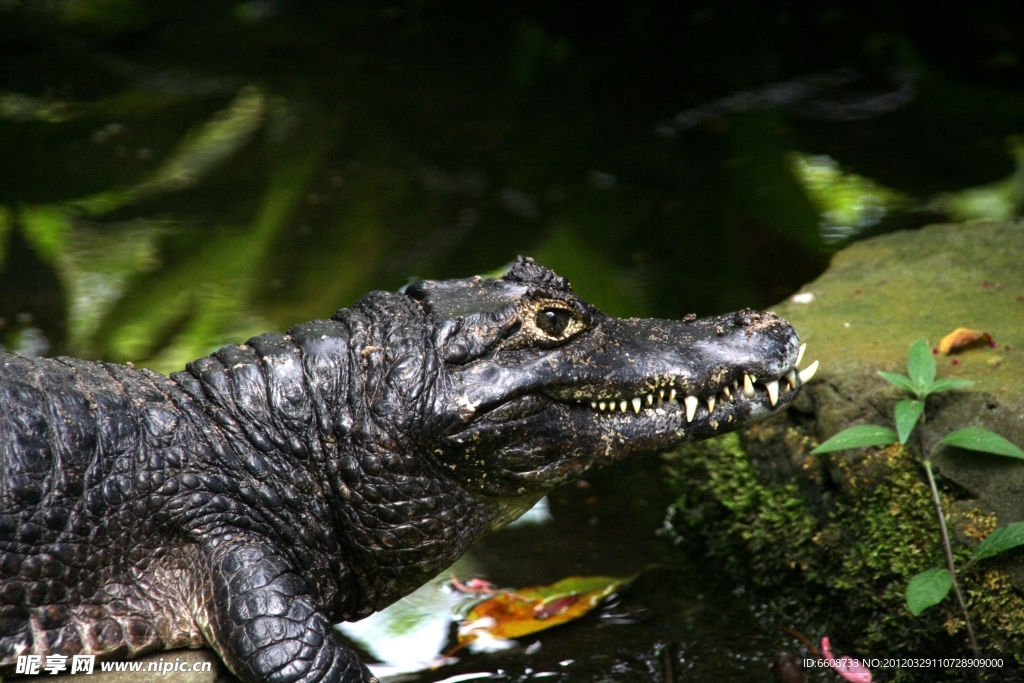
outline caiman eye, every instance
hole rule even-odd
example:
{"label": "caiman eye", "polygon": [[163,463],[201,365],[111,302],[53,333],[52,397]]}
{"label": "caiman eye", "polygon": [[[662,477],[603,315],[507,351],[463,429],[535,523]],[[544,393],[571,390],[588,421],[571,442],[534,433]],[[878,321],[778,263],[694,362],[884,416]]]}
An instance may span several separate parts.
{"label": "caiman eye", "polygon": [[542,310],[537,314],[536,321],[536,326],[548,335],[554,338],[561,338],[572,321],[574,317],[569,311],[559,308],[547,308]]}

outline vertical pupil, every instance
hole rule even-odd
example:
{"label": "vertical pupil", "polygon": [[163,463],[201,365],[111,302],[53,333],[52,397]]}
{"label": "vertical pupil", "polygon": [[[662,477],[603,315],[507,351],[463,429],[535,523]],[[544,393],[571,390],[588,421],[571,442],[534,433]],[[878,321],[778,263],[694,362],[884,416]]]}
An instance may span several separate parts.
{"label": "vertical pupil", "polygon": [[538,327],[550,336],[557,337],[562,335],[569,323],[571,318],[570,314],[566,311],[558,309],[545,309],[538,315],[537,322]]}

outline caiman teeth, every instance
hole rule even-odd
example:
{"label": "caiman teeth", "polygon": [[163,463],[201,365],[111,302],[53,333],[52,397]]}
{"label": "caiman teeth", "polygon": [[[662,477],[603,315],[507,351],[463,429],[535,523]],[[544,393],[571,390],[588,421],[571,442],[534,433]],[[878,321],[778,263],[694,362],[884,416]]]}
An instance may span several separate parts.
{"label": "caiman teeth", "polygon": [[698,400],[696,396],[687,396],[684,400],[686,411],[686,418],[687,422],[692,422],[694,416],[698,405]]}
{"label": "caiman teeth", "polygon": [[806,343],[802,343],[799,347],[798,352],[797,358],[794,366],[799,366],[804,354],[806,347]]}
{"label": "caiman teeth", "polygon": [[800,372],[795,366],[789,368],[783,375],[770,380],[758,380],[756,375],[745,372],[742,376],[742,384],[737,380],[722,385],[711,395],[702,398],[696,394],[683,394],[684,389],[670,385],[679,378],[668,378],[661,387],[653,388],[647,393],[641,393],[633,397],[599,397],[585,398],[580,401],[583,405],[589,404],[594,411],[628,414],[631,406],[634,414],[639,415],[645,408],[664,409],[658,406],[664,403],[674,406],[683,405],[683,413],[688,423],[693,422],[701,405],[706,405],[708,418],[712,417],[716,408],[728,404],[735,404],[737,400],[756,398],[762,385],[771,408],[777,407],[783,398],[779,395],[797,390],[813,377],[820,363],[816,361]]}
{"label": "caiman teeth", "polygon": [[799,378],[801,383],[805,383],[809,382],[816,372],[820,362],[816,360],[810,365],[805,369],[799,372]]}

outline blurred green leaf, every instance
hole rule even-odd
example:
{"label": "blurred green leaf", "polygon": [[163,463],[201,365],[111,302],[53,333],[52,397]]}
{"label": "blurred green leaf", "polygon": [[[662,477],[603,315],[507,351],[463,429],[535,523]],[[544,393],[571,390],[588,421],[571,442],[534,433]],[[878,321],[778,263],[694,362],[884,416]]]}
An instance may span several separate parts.
{"label": "blurred green leaf", "polygon": [[614,265],[602,252],[597,250],[567,227],[562,226],[554,229],[548,236],[531,254],[536,260],[568,278],[573,284],[573,289],[603,311],[616,317],[642,317],[647,310],[643,292],[637,285],[636,281]]}
{"label": "blurred green leaf", "polygon": [[887,212],[909,206],[911,200],[907,195],[883,186],[868,178],[844,171],[834,159],[826,155],[792,152],[789,156],[794,175],[803,187],[813,205],[817,208],[821,215],[823,233],[829,242],[853,236],[870,226],[879,223]]}
{"label": "blurred green leaf", "polygon": [[246,145],[265,120],[267,99],[262,90],[253,85],[241,89],[229,106],[215,115],[209,120],[186,133],[174,154],[163,161],[150,177],[131,187],[110,190],[69,202],[68,206],[94,217],[109,213],[129,203],[152,195],[183,190],[193,186]]}
{"label": "blurred green leaf", "polygon": [[183,260],[164,268],[152,278],[137,284],[101,330],[106,347],[114,359],[144,361],[145,365],[162,372],[178,371],[188,361],[206,354],[220,346],[268,330],[268,323],[252,313],[251,299],[261,268],[276,237],[289,220],[305,195],[310,177],[317,168],[330,141],[312,136],[301,141],[293,141],[272,171],[255,217],[249,227],[227,226],[209,232],[197,249]]}
{"label": "blurred green leaf", "polygon": [[912,381],[907,377],[903,375],[892,373],[879,371],[877,374],[892,384],[911,393],[916,393],[915,387]]}
{"label": "blurred green leaf", "polygon": [[929,394],[937,393],[950,390],[965,388],[973,385],[974,381],[956,378],[944,378],[935,381],[930,388]]}
{"label": "blurred green leaf", "polygon": [[935,378],[936,372],[936,365],[931,348],[926,339],[920,339],[910,348],[907,358],[908,373],[915,387],[915,392],[920,399],[926,396]]}
{"label": "blurred green leaf", "polygon": [[12,222],[11,211],[5,206],[0,205],[0,271],[3,270],[7,238]]}
{"label": "blurred green leaf", "polygon": [[910,436],[922,413],[925,405],[923,401],[909,399],[905,399],[898,402],[894,412],[900,444],[905,444]]}
{"label": "blurred green leaf", "polygon": [[966,449],[1011,457],[1024,459],[1024,451],[1003,437],[991,431],[981,428],[972,427],[955,431],[945,436],[939,443]]}
{"label": "blurred green leaf", "polygon": [[949,592],[952,586],[952,578],[948,570],[935,568],[917,574],[910,580],[906,592],[907,605],[915,617],[928,608],[937,604],[943,600]]}
{"label": "blurred green leaf", "polygon": [[898,441],[897,433],[890,429],[874,425],[861,425],[849,428],[837,434],[814,449],[811,453],[816,454],[861,447],[892,444]]}
{"label": "blurred green leaf", "polygon": [[41,121],[49,123],[62,123],[78,116],[81,112],[81,107],[64,102],[32,97],[18,93],[8,92],[0,92],[0,119],[5,118],[23,122],[32,121]]}
{"label": "blurred green leaf", "polygon": [[1007,138],[1007,149],[1014,158],[1016,168],[1012,174],[1001,180],[981,186],[969,187],[958,191],[941,193],[930,199],[926,205],[928,209],[946,214],[953,222],[962,222],[983,220],[994,221],[1005,221],[1012,220],[1020,215],[1021,208],[1024,203],[1024,138],[1016,135]]}
{"label": "blurred green leaf", "polygon": [[1024,544],[1024,522],[1016,522],[995,530],[985,538],[976,550],[972,561],[982,560]]}
{"label": "blurred green leaf", "polygon": [[57,265],[66,252],[68,241],[72,228],[72,220],[66,209],[57,205],[40,205],[21,208],[19,219],[21,233],[36,251],[40,258],[52,265]]}

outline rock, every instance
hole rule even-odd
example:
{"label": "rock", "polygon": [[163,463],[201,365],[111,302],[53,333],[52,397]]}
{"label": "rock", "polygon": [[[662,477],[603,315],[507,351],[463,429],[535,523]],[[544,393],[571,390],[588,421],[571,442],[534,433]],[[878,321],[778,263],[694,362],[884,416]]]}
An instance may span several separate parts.
{"label": "rock", "polygon": [[[837,252],[825,274],[773,310],[792,322],[808,346],[803,365],[820,359],[820,370],[788,414],[725,439],[667,456],[680,495],[673,524],[702,534],[710,549],[742,580],[770,591],[779,615],[800,631],[845,636],[846,652],[857,657],[967,653],[962,620],[951,598],[914,618],[903,597],[911,575],[944,564],[933,506],[924,479],[916,433],[907,447],[869,448],[811,456],[814,445],[855,424],[893,425],[892,408],[905,394],[876,375],[881,370],[906,374],[906,351],[922,336],[935,348],[944,335],[961,326],[989,333],[997,346],[981,345],[951,356],[937,355],[938,377],[961,377],[976,382],[969,390],[948,392],[928,399],[926,450],[930,451],[944,434],[963,427],[983,426],[1024,447],[1024,223],[976,223],[936,226],[872,238]],[[1024,519],[1024,461],[946,448],[934,457],[953,534],[957,562],[983,652],[1024,652],[1024,598],[1024,554],[1001,556],[965,568],[975,545],[996,527]]]}
{"label": "rock", "polygon": [[[942,436],[961,427],[978,426],[995,431],[1016,444],[1024,446],[1024,223],[974,223],[935,226],[912,232],[901,232],[857,243],[837,254],[825,274],[800,291],[815,295],[809,304],[794,303],[795,296],[775,309],[792,322],[808,346],[808,358],[821,360],[821,370],[807,392],[817,420],[815,434],[821,441],[856,423],[892,425],[892,403],[906,395],[877,376],[878,369],[906,374],[906,352],[922,336],[936,348],[940,339],[960,326],[989,332],[995,346],[982,345],[948,356],[937,354],[938,376],[964,378],[976,383],[969,390],[936,395],[929,403],[926,449],[930,453]],[[941,449],[935,457],[936,468],[942,476],[963,488],[978,507],[995,513],[1001,525],[1024,520],[1024,462],[957,449]],[[1024,590],[1024,571],[1012,571],[1017,587]]]}

